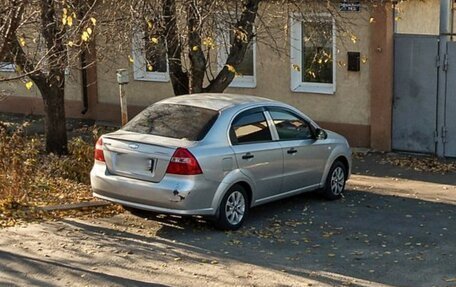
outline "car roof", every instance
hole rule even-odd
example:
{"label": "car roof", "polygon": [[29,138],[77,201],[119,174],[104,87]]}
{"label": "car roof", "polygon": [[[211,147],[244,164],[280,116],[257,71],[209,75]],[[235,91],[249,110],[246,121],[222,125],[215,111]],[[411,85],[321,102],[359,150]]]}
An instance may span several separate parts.
{"label": "car roof", "polygon": [[250,104],[258,104],[265,103],[263,104],[274,103],[279,103],[271,99],[270,99],[248,95],[235,94],[221,93],[200,93],[202,94],[197,94],[177,96],[165,99],[158,103],[171,104],[179,104],[192,106],[204,108],[218,111],[229,108],[235,106],[247,106]]}

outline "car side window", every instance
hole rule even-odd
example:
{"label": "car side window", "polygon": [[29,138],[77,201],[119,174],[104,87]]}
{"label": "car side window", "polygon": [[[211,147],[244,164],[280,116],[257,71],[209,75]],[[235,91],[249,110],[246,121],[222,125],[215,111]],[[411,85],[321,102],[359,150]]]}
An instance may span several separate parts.
{"label": "car side window", "polygon": [[309,124],[304,120],[297,116],[293,113],[289,111],[280,109],[273,109],[269,111],[272,118],[278,134],[280,140],[299,140],[312,139],[314,138],[312,130]]}
{"label": "car side window", "polygon": [[255,109],[255,110],[246,111],[238,115],[233,122],[230,131],[230,139],[233,144],[240,144],[262,142],[268,141],[272,141],[271,133],[266,119],[262,110]]}

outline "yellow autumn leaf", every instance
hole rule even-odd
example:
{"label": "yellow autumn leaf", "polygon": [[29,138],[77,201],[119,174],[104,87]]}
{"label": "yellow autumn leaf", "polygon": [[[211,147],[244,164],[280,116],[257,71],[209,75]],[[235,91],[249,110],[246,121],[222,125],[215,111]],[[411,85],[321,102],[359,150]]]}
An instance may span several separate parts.
{"label": "yellow autumn leaf", "polygon": [[148,28],[151,29],[153,28],[153,24],[152,21],[148,20],[150,21],[147,21]]}
{"label": "yellow autumn leaf", "polygon": [[68,10],[65,8],[63,8],[63,14],[66,15],[67,15]]}
{"label": "yellow autumn leaf", "polygon": [[89,26],[87,29],[88,30],[86,30],[89,35],[91,35],[92,34],[92,30]]}
{"label": "yellow autumn leaf", "polygon": [[67,18],[65,14],[64,17],[62,19],[62,24],[65,25],[67,24]]}
{"label": "yellow autumn leaf", "polygon": [[73,47],[74,43],[73,41],[69,41],[68,44],[69,47]]}
{"label": "yellow autumn leaf", "polygon": [[95,26],[97,21],[96,18],[92,17],[90,19],[91,23],[92,21],[93,26]]}
{"label": "yellow autumn leaf", "polygon": [[84,31],[82,35],[81,34],[81,39],[84,41],[88,41],[90,35],[86,32],[88,31]]}
{"label": "yellow autumn leaf", "polygon": [[21,46],[25,46],[26,44],[26,42],[24,38],[23,37],[19,37],[19,42]]}
{"label": "yellow autumn leaf", "polygon": [[19,73],[22,72],[22,67],[20,65],[16,64],[15,67],[15,71]]}
{"label": "yellow autumn leaf", "polygon": [[130,55],[128,55],[128,59],[130,63],[134,63],[134,60],[132,56]]}
{"label": "yellow autumn leaf", "polygon": [[366,56],[363,56],[361,59],[362,63],[365,64],[367,63],[368,59]]}
{"label": "yellow autumn leaf", "polygon": [[198,46],[193,46],[192,48],[192,52],[193,50],[195,52],[199,50]]}
{"label": "yellow autumn leaf", "polygon": [[27,89],[30,90],[33,86],[33,82],[32,81],[28,81],[28,83],[27,81],[25,85]]}
{"label": "yellow autumn leaf", "polygon": [[298,72],[302,71],[301,70],[300,66],[296,64],[293,64],[292,66],[293,70],[297,71]]}
{"label": "yellow autumn leaf", "polygon": [[356,35],[351,35],[350,38],[353,43],[357,43],[358,39]]}
{"label": "yellow autumn leaf", "polygon": [[152,36],[151,41],[153,44],[158,44],[159,40],[157,39],[159,38],[153,37]]}
{"label": "yellow autumn leaf", "polygon": [[68,16],[67,19],[67,25],[71,27],[73,23],[73,17],[72,16]]}
{"label": "yellow autumn leaf", "polygon": [[206,37],[203,41],[203,45],[208,47],[209,49],[213,49],[215,47],[214,40],[210,37]]}
{"label": "yellow autumn leaf", "polygon": [[153,66],[149,64],[147,66],[147,70],[149,71],[153,71]]}
{"label": "yellow autumn leaf", "polygon": [[227,67],[228,71],[235,74],[236,73],[236,69],[231,65],[227,64],[225,66]]}
{"label": "yellow autumn leaf", "polygon": [[370,17],[369,22],[370,23],[374,23],[375,22],[375,18],[374,17]]}

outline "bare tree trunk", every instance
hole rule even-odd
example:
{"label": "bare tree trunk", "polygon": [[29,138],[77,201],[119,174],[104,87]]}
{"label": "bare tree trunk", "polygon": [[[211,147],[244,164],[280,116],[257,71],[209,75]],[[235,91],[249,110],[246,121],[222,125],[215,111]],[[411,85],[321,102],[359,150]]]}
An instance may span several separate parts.
{"label": "bare tree trunk", "polygon": [[189,81],[188,74],[182,70],[182,60],[181,62],[182,49],[181,44],[179,40],[179,33],[176,20],[176,0],[163,0],[162,4],[164,11],[165,33],[165,37],[167,45],[167,50],[169,65],[169,72],[175,96],[176,95],[181,95],[189,93]]}
{"label": "bare tree trunk", "polygon": [[192,1],[188,6],[187,12],[188,22],[187,20],[188,34],[188,38],[189,54],[190,64],[189,87],[189,93],[201,93],[203,90],[203,84],[206,67],[207,62],[204,54],[201,48],[201,39],[200,32],[201,27],[198,27],[199,19],[201,14],[198,10],[198,6]]}
{"label": "bare tree trunk", "polygon": [[46,147],[46,151],[49,153],[54,153],[60,155],[68,153],[67,144],[66,121],[65,117],[64,94],[64,86],[52,85],[53,86],[45,85],[39,88],[43,96],[44,109],[45,115],[45,125]]}
{"label": "bare tree trunk", "polygon": [[65,29],[59,29],[55,9],[56,2],[53,0],[41,0],[41,19],[43,26],[41,31],[46,43],[47,49],[50,55],[49,58],[49,73],[45,76],[45,80],[39,79],[34,80],[40,90],[44,102],[45,120],[46,151],[60,155],[68,153],[67,143],[66,126],[64,99],[65,77],[64,71],[66,66],[67,55],[64,40]]}
{"label": "bare tree trunk", "polygon": [[[240,32],[245,34],[247,41],[246,41],[240,37],[234,37],[234,40],[231,46],[229,54],[227,58],[226,65],[230,65],[236,69],[242,62],[246,51],[249,44],[252,40],[254,36],[253,29],[253,25],[255,21],[260,1],[262,0],[245,0],[242,14],[235,27],[240,30]],[[234,78],[235,74],[229,70],[227,66],[225,66],[203,91],[208,92],[223,92],[228,86]]]}

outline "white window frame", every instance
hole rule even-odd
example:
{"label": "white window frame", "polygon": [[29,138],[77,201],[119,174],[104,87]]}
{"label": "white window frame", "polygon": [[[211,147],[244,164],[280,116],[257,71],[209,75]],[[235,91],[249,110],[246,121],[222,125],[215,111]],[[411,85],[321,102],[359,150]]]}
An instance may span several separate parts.
{"label": "white window frame", "polygon": [[16,70],[16,65],[12,63],[6,62],[0,62],[0,72],[15,72]]}
{"label": "white window frame", "polygon": [[[253,59],[253,75],[236,75],[232,81],[229,85],[229,87],[238,88],[256,88],[257,84],[256,77],[257,73],[256,66],[256,39],[254,38],[252,39]],[[228,28],[223,31],[223,35],[217,34],[216,40],[217,46],[217,65],[219,73],[223,68],[226,63],[228,56],[229,51],[226,51],[228,47],[225,47],[227,44],[225,39],[230,39],[230,34],[229,36],[230,30]]]}
{"label": "white window frame", "polygon": [[133,35],[132,51],[133,57],[133,74],[134,80],[142,81],[165,82],[170,82],[169,69],[169,63],[167,58],[167,72],[148,71],[144,51],[145,44],[144,39],[144,32],[143,31],[139,32],[135,32]]}
{"label": "white window frame", "polygon": [[[334,17],[327,13],[320,13],[316,15],[312,15],[312,17],[324,17],[331,18],[332,24],[333,43],[332,52],[333,60],[333,83],[326,83],[304,82],[302,80],[302,75],[304,67],[302,67],[302,20],[300,15],[291,15],[291,20],[290,43],[291,49],[290,53],[291,67],[291,79],[290,83],[292,92],[300,92],[309,93],[326,94],[330,95],[336,93],[336,26]],[[295,67],[301,67],[298,69]]]}

